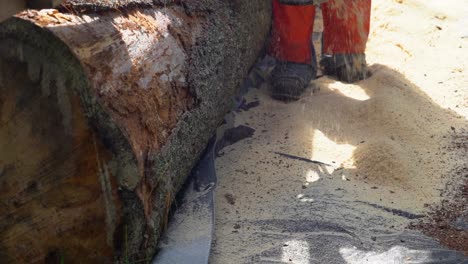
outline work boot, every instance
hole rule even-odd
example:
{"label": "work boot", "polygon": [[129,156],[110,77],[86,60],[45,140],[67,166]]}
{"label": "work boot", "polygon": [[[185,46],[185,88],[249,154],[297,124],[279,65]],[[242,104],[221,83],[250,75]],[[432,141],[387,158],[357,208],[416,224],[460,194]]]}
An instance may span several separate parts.
{"label": "work boot", "polygon": [[272,98],[283,101],[294,101],[298,100],[308,86],[312,79],[315,79],[316,75],[316,68],[312,65],[308,64],[304,64],[289,62],[279,62],[273,71],[271,77],[270,81],[271,93]]}
{"label": "work boot", "polygon": [[338,80],[348,83],[352,83],[368,78],[370,74],[367,68],[367,62],[366,64],[365,54],[340,54],[336,55],[324,55],[320,63],[326,75],[336,76]]}

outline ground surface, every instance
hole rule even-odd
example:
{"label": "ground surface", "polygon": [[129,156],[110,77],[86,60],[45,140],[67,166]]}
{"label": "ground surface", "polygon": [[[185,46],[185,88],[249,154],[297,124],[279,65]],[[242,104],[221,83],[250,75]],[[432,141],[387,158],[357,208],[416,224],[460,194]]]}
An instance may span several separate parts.
{"label": "ground surface", "polygon": [[[246,97],[252,108],[234,114],[232,122],[236,126],[243,125],[255,129],[253,136],[226,147],[220,152],[216,162],[218,185],[216,192],[216,232],[211,263],[462,263],[466,260],[455,252],[445,249],[467,250],[462,246],[466,238],[466,202],[466,193],[461,186],[466,179],[466,155],[462,147],[456,147],[455,137],[459,142],[466,139],[468,124],[468,51],[468,3],[460,1],[375,0],[373,4],[373,23],[367,52],[372,78],[351,85],[341,83],[329,77],[320,78],[314,83],[322,89],[317,93],[308,92],[296,103],[286,104],[269,99],[266,85],[251,91]],[[448,233],[432,223],[438,214],[440,218],[453,220],[459,224]],[[450,205],[444,201],[457,194],[458,204]],[[443,210],[449,208],[456,216],[444,217]],[[408,226],[419,221],[426,223],[417,225],[412,231]]]}

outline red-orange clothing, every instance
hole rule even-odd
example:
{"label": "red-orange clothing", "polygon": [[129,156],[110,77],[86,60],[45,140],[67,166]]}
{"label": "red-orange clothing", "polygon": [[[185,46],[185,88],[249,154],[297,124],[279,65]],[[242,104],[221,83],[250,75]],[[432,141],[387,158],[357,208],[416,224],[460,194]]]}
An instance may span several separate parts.
{"label": "red-orange clothing", "polygon": [[[321,4],[324,22],[323,43],[323,54],[331,55],[340,54],[349,54],[364,53],[369,33],[371,8],[371,0],[330,0],[325,3]],[[274,0],[273,5],[273,24],[272,35],[269,48],[269,54],[274,57],[282,61],[311,64],[312,58],[313,50],[311,42],[315,15],[315,5],[291,5],[281,4],[278,0]]]}

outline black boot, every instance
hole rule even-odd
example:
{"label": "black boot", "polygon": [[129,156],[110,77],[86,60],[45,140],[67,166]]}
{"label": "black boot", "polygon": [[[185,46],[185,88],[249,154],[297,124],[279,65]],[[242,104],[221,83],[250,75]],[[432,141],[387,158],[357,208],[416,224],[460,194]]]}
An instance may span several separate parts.
{"label": "black boot", "polygon": [[370,74],[367,69],[367,65],[366,61],[365,54],[340,54],[336,55],[324,55],[320,63],[326,75],[335,76],[341,81],[348,83],[352,83],[368,78]]}
{"label": "black boot", "polygon": [[317,71],[315,66],[308,64],[303,64],[288,62],[279,62],[273,71],[270,79],[271,83],[271,96],[275,99],[283,101],[293,101],[298,100],[305,90],[311,81],[316,78]]}

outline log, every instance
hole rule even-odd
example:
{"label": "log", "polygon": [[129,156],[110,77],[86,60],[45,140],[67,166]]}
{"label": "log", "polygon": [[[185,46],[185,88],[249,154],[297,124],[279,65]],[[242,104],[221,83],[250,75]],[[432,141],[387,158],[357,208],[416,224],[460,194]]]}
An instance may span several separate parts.
{"label": "log", "polygon": [[0,263],[129,263],[152,258],[160,232],[165,228],[171,203],[229,108],[240,84],[262,50],[269,31],[271,16],[271,2],[246,0],[158,1],[138,3],[126,0],[123,6],[117,1],[76,1],[69,1],[59,10],[26,11],[0,24]]}

